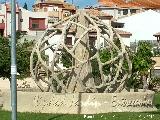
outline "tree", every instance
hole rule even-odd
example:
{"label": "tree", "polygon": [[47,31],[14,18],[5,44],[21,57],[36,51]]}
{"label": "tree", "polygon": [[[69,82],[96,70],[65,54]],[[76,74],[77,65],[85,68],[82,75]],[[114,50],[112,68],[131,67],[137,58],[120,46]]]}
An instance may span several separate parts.
{"label": "tree", "polygon": [[[17,71],[20,75],[19,74],[19,78],[23,78],[22,79],[30,76],[30,58],[31,50],[33,46],[33,41],[28,42],[26,39],[23,43],[21,43],[17,44]],[[34,60],[37,59],[36,57]]]}
{"label": "tree", "polygon": [[147,83],[147,79],[149,74],[149,70],[152,68],[153,64],[153,60],[150,58],[153,56],[152,51],[152,47],[150,43],[148,42],[147,42],[143,41],[145,42],[140,42],[138,43],[138,47],[136,52],[133,56],[132,63],[133,64],[132,73],[138,73],[137,78],[139,75],[141,80],[142,80],[143,84],[143,88],[145,91],[148,87]]}
{"label": "tree", "polygon": [[61,60],[63,64],[63,66],[67,68],[71,67],[72,63],[72,57],[64,48],[62,51],[62,55]]}
{"label": "tree", "polygon": [[23,35],[21,31],[17,30],[16,33],[16,40],[20,39],[22,36]]}
{"label": "tree", "polygon": [[[34,42],[30,42],[24,41],[23,45],[22,43],[18,43],[16,44],[17,56],[17,72],[19,73],[18,78],[25,78],[29,76],[30,76],[30,67],[29,69],[30,63],[30,57],[31,51],[27,49],[34,44],[32,43]],[[10,80],[10,64],[11,66],[10,59],[11,61],[10,54],[10,47],[9,40],[7,38],[1,37],[0,38],[0,77],[7,78]]]}
{"label": "tree", "polygon": [[28,10],[28,7],[26,2],[25,1],[23,8],[27,10]]}
{"label": "tree", "polygon": [[10,78],[10,67],[8,66],[12,65],[10,63],[10,55],[9,42],[6,38],[0,37],[0,77],[9,78]]}

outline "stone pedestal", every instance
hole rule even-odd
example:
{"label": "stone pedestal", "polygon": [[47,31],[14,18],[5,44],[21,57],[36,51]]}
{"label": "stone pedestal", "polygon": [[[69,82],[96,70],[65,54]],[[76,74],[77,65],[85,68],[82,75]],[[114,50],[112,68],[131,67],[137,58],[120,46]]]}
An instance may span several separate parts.
{"label": "stone pedestal", "polygon": [[[18,100],[18,104],[17,109],[18,107],[18,112],[34,112],[47,113],[78,114],[96,114],[100,113],[117,112],[140,112],[153,111],[157,110],[153,104],[154,92],[150,91],[146,91],[148,92],[132,92],[112,93],[85,93],[57,94],[41,92],[18,92],[17,96]],[[11,110],[10,103],[10,92],[6,92],[4,95],[4,100],[3,109],[6,110]]]}
{"label": "stone pedestal", "polygon": [[3,105],[3,100],[2,95],[2,91],[0,89],[0,107],[4,106]]}

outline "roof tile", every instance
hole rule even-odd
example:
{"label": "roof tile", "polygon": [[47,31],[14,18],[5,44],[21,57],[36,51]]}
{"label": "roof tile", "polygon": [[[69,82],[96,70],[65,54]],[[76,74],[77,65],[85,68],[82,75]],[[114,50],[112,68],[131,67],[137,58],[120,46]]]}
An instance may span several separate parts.
{"label": "roof tile", "polygon": [[160,0],[131,0],[127,2],[126,1],[128,0],[98,0],[98,2],[104,6],[114,7],[112,6],[123,7],[121,8],[126,7],[135,7],[150,8],[160,8]]}

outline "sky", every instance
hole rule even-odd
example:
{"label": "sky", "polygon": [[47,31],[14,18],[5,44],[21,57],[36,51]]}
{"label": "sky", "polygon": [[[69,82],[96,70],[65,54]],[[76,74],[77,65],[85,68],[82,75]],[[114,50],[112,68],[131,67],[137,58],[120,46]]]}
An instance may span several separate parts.
{"label": "sky", "polygon": [[[93,5],[92,6],[96,5],[98,0],[73,0],[73,2],[75,5],[81,7],[79,8],[83,8],[87,6],[88,5],[89,6]],[[31,10],[32,8],[33,3],[34,5],[35,0],[17,0],[21,7],[23,7],[25,2],[27,3],[29,9]],[[65,0],[68,2],[72,3],[72,0]],[[1,1],[11,1],[9,0],[0,0]]]}

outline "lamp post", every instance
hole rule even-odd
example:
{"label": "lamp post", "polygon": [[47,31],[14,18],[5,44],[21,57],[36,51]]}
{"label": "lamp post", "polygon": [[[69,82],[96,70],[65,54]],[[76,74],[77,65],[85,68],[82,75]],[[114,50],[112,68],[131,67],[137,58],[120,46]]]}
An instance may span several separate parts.
{"label": "lamp post", "polygon": [[16,76],[17,72],[16,57],[16,4],[15,0],[11,0],[11,101],[12,113],[12,117],[11,115],[12,120],[17,120],[17,85]]}

